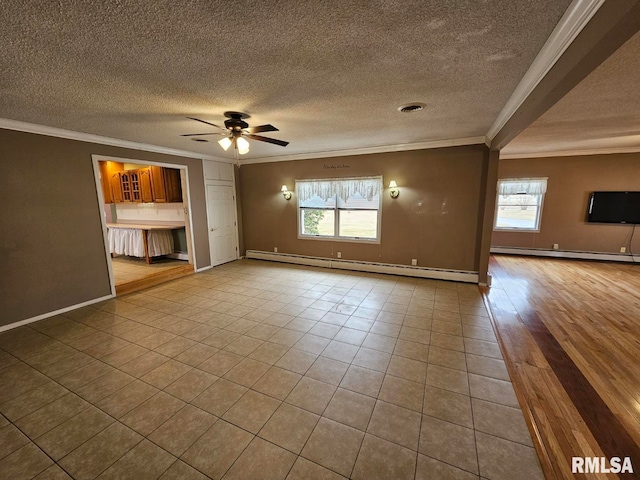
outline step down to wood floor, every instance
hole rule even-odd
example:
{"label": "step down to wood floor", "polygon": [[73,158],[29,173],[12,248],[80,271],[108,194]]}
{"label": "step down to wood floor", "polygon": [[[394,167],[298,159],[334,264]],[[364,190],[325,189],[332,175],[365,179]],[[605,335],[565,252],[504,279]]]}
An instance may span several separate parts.
{"label": "step down to wood floor", "polygon": [[116,286],[116,296],[119,296],[141,290],[178,278],[194,274],[194,270],[192,265],[188,265],[186,266],[179,266],[152,274],[144,278],[123,283]]}

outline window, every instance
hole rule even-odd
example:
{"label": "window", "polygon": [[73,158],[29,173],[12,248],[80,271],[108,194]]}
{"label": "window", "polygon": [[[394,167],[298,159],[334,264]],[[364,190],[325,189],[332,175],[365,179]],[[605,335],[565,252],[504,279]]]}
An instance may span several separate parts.
{"label": "window", "polygon": [[363,177],[359,178],[311,180],[296,180],[296,196],[298,200],[299,220],[299,238],[310,238],[370,242],[378,243],[380,236],[380,222],[382,183],[382,177]]}
{"label": "window", "polygon": [[495,225],[495,230],[539,231],[542,206],[547,184],[547,178],[524,178],[522,179],[506,179],[498,181],[498,186]]}

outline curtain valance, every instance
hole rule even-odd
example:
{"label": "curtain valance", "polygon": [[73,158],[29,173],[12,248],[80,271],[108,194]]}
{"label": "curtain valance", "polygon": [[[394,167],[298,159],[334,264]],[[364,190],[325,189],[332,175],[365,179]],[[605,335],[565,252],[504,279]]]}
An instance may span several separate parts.
{"label": "curtain valance", "polygon": [[359,196],[371,201],[374,196],[380,195],[382,188],[382,177],[361,177],[359,178],[333,179],[331,180],[296,180],[296,193],[300,202],[305,202],[314,197],[318,197],[325,202],[329,199],[336,196],[346,202],[350,197]]}
{"label": "curtain valance", "polygon": [[547,178],[533,178],[531,179],[507,179],[498,181],[498,193],[501,195],[525,194],[534,195],[540,195],[546,193],[547,183]]}

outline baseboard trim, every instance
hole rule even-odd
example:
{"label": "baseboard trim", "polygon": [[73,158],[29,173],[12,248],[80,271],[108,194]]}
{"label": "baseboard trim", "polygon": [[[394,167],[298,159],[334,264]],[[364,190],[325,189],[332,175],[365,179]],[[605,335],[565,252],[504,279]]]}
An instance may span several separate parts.
{"label": "baseboard trim", "polygon": [[557,250],[537,249],[531,249],[512,247],[492,247],[490,250],[491,253],[549,257],[590,260],[595,260],[632,263],[640,263],[640,256],[628,254],[600,253],[596,252],[570,251]]}
{"label": "baseboard trim", "polygon": [[478,272],[450,270],[412,266],[348,260],[280,253],[251,250],[246,250],[246,258],[272,261],[310,266],[374,273],[379,273],[424,278],[471,283],[477,284],[479,280]]}
{"label": "baseboard trim", "polygon": [[94,299],[67,307],[50,312],[45,313],[34,317],[23,320],[6,325],[0,326],[0,332],[2,332],[42,320],[53,316],[58,315],[80,308],[104,301],[115,297],[115,295],[112,294]]}

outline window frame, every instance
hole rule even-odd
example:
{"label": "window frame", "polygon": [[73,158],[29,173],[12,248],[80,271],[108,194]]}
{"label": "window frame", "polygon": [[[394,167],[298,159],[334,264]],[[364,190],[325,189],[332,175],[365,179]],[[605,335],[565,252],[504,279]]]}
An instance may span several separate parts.
{"label": "window frame", "polygon": [[[381,231],[382,209],[384,189],[383,176],[363,176],[361,177],[330,178],[320,179],[296,179],[295,182],[297,221],[297,238],[303,240],[334,241],[356,243],[381,244]],[[298,193],[298,182],[337,182],[362,179],[371,180],[376,180],[380,182],[380,191],[377,209],[357,208],[359,209],[340,208],[338,198],[336,193],[335,207],[300,207],[300,197]],[[376,238],[346,236],[339,236],[340,227],[340,211],[351,211],[377,211]],[[323,210],[334,211],[334,235],[311,235],[302,233],[302,214],[303,210]]]}
{"label": "window frame", "polygon": [[[546,186],[548,181],[548,177],[537,177],[533,178],[504,178],[498,180],[496,196],[496,202],[494,216],[494,223],[493,230],[499,232],[512,232],[535,233],[539,233],[540,231],[544,201],[546,194]],[[500,206],[500,186],[501,182],[525,183],[532,181],[544,181],[545,183],[544,191],[541,193],[533,194],[529,194],[526,192],[517,193],[512,195],[524,194],[525,195],[534,195],[539,197],[538,207],[534,228],[516,227],[500,227],[497,225]]]}

